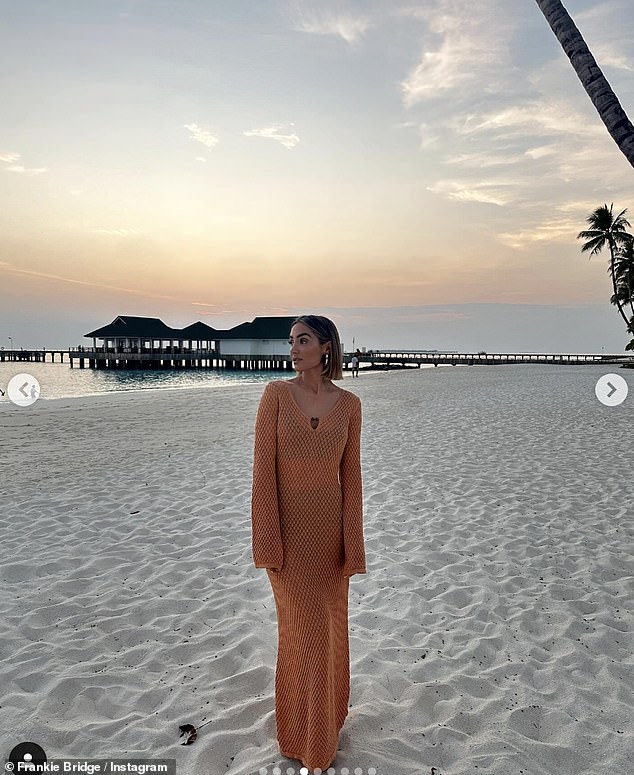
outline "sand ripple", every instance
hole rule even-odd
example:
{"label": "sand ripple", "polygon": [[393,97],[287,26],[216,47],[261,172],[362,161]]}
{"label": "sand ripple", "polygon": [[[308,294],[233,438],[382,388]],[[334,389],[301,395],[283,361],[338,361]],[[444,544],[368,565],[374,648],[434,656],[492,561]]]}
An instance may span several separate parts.
{"label": "sand ripple", "polygon": [[[614,457],[614,448],[629,449],[634,402],[610,410],[599,405],[592,394],[597,371],[548,367],[495,367],[434,370],[373,376],[347,383],[364,401],[364,466],[368,575],[352,580],[350,598],[352,682],[351,709],[342,733],[336,766],[395,775],[420,775],[436,767],[444,775],[591,775],[629,772],[634,751],[634,527],[630,492],[634,469],[631,456]],[[260,386],[51,401],[18,412],[2,405],[4,494],[0,522],[3,550],[0,637],[4,652],[0,725],[5,749],[26,738],[39,742],[52,757],[176,757],[180,771],[197,775],[254,775],[262,768],[299,766],[280,757],[276,742],[273,698],[276,632],[273,598],[265,575],[251,566],[249,508],[252,433]],[[208,721],[194,746],[179,747],[178,725]]]}

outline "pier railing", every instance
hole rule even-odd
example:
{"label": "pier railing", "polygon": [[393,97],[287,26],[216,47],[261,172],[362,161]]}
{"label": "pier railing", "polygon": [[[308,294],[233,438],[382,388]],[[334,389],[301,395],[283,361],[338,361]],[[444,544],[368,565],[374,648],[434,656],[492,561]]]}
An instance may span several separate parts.
{"label": "pier railing", "polygon": [[554,353],[490,353],[482,351],[476,353],[466,352],[417,351],[405,350],[372,350],[358,356],[361,363],[367,363],[388,368],[398,366],[447,365],[485,365],[542,363],[547,364],[572,365],[592,365],[609,364],[634,365],[634,354],[624,354]]}
{"label": "pier railing", "polygon": [[[0,362],[58,362],[68,362],[70,367],[89,368],[216,368],[259,370],[290,370],[292,366],[289,355],[241,354],[220,353],[211,349],[193,349],[174,347],[150,350],[145,348],[140,351],[129,347],[124,349],[79,347],[62,350],[10,350],[0,349]],[[509,353],[469,352],[421,350],[371,350],[358,354],[361,368],[381,368],[385,369],[445,365],[555,364],[562,365],[616,365],[634,368],[634,353]],[[349,369],[353,353],[345,353],[344,358],[345,368]]]}
{"label": "pier railing", "polygon": [[15,350],[0,348],[0,362],[56,362],[59,356],[59,362],[64,362],[65,355],[67,358],[71,350],[50,349],[26,350],[23,349]]}

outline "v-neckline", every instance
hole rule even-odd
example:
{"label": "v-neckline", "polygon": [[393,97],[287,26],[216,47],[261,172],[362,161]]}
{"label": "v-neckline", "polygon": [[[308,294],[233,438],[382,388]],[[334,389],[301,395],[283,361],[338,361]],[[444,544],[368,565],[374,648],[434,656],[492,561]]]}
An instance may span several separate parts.
{"label": "v-neckline", "polygon": [[[285,384],[287,392],[293,405],[301,416],[306,420],[313,431],[317,431],[334,412],[343,400],[344,390],[340,389],[340,394],[337,400],[333,406],[323,417],[317,418],[309,418],[301,408],[298,403],[293,394],[293,391],[288,382],[283,380],[283,384]],[[313,419],[317,419],[319,421],[315,427],[312,423]]]}

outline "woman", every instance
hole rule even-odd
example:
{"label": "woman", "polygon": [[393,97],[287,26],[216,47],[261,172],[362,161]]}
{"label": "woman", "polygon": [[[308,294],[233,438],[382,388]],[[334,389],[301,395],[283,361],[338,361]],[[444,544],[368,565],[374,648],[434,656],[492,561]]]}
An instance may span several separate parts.
{"label": "woman", "polygon": [[267,383],[258,410],[255,433],[252,504],[253,557],[256,567],[266,568],[273,591],[278,619],[278,646],[275,687],[277,737],[283,756],[300,760],[306,768],[326,770],[335,759],[340,729],[347,714],[349,695],[348,599],[349,576],[365,572],[360,455],[361,405],[359,397],[334,385],[331,380],[342,379],[342,352],[338,333],[332,321],[322,316],[307,315],[295,319],[288,341],[296,378]]}

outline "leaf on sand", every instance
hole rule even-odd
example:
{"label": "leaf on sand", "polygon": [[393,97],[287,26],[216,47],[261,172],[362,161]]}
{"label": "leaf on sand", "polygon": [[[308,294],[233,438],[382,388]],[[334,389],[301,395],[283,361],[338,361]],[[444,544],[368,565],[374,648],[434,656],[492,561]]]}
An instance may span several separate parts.
{"label": "leaf on sand", "polygon": [[180,733],[179,737],[186,735],[188,736],[185,741],[180,744],[184,745],[189,745],[193,743],[197,738],[197,734],[198,730],[194,725],[190,724],[184,724],[179,727]]}

